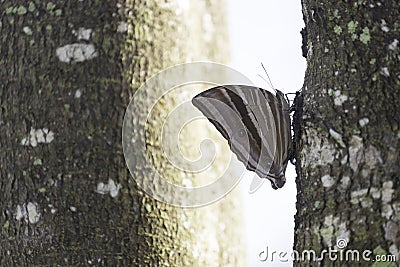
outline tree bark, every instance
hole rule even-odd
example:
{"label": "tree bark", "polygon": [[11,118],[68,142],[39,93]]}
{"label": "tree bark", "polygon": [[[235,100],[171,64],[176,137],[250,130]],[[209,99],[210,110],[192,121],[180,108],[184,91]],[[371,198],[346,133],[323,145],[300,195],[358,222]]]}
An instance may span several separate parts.
{"label": "tree bark", "polygon": [[[183,9],[171,1],[75,1],[71,2],[3,1],[0,7],[1,16],[0,81],[0,167],[0,232],[0,266],[49,266],[58,265],[81,266],[85,265],[106,266],[243,266],[243,256],[239,247],[231,244],[241,244],[241,234],[233,234],[240,223],[237,214],[240,206],[234,194],[220,203],[197,210],[186,210],[155,201],[140,190],[126,168],[122,152],[121,133],[124,111],[133,93],[147,78],[164,68],[191,59],[205,58],[222,62],[226,61],[226,53],[215,54],[221,47],[209,45],[226,34],[226,24],[215,19],[211,22],[217,30],[208,43],[202,42],[201,54],[190,49],[194,38],[186,40],[190,27],[188,16],[199,23],[206,8],[213,18],[223,10],[224,2],[214,4],[201,1],[196,4],[202,8]],[[232,218],[231,224],[210,223],[225,217]],[[167,99],[166,108],[174,102]],[[202,36],[201,27],[197,35]]]}
{"label": "tree bark", "polygon": [[[400,105],[399,24],[400,6],[398,1],[323,1],[303,0],[303,10],[307,34],[307,60],[308,64],[302,96],[303,105],[296,112],[296,124],[301,126],[296,132],[297,146],[297,184],[298,190],[294,248],[299,254],[299,260],[295,262],[295,266],[365,266],[397,266],[394,262],[378,262],[377,255],[395,255],[399,264],[400,236],[400,160],[399,156],[400,144],[400,126],[399,111]],[[321,252],[330,248],[336,251],[337,260],[333,259],[327,254],[319,261],[309,260],[303,250],[314,250],[317,257],[321,257]],[[352,259],[349,250],[357,250],[359,254],[359,261]],[[306,259],[301,259],[302,252]]]}

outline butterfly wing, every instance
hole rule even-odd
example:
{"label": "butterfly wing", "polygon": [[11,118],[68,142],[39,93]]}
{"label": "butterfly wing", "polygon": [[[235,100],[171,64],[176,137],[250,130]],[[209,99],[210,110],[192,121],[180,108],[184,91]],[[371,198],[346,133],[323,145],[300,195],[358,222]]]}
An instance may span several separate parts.
{"label": "butterfly wing", "polygon": [[[248,170],[256,172],[260,177],[270,179],[275,178],[275,174],[271,170],[279,169],[274,166],[278,161],[275,156],[277,151],[276,139],[277,140],[275,125],[275,117],[279,117],[279,112],[273,117],[274,112],[270,109],[279,105],[277,97],[269,92],[257,87],[240,85],[226,85],[212,88],[201,93],[193,98],[192,102],[209,120],[217,129],[228,142],[232,151]],[[251,186],[251,191],[257,190],[263,180],[254,179]]]}

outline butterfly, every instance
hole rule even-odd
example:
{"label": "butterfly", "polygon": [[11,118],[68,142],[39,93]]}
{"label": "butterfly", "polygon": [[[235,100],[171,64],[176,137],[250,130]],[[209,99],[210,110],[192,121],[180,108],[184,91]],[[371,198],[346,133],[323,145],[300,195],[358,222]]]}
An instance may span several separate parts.
{"label": "butterfly", "polygon": [[273,189],[277,189],[283,187],[286,181],[285,172],[291,155],[292,147],[290,113],[290,105],[285,95],[280,91],[275,89],[275,94],[258,87],[245,85],[222,85],[207,90],[195,96],[192,100],[193,105],[202,112],[228,142],[231,150],[237,157],[239,161],[245,165],[246,169],[254,172],[258,175],[260,180],[253,180],[250,191],[257,189],[261,185],[265,178],[270,180]]}

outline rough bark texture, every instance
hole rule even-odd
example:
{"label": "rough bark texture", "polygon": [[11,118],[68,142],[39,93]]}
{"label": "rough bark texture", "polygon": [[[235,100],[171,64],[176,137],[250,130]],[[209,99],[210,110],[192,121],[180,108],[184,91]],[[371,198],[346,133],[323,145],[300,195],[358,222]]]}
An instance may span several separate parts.
{"label": "rough bark texture", "polygon": [[[327,253],[320,262],[303,260],[295,262],[296,266],[396,266],[400,258],[400,156],[400,121],[399,117],[400,101],[400,49],[399,45],[400,27],[400,6],[398,1],[325,1],[303,0],[303,10],[307,32],[307,58],[308,64],[303,91],[303,108],[297,112],[297,123],[301,123],[301,129],[297,147],[298,152],[297,165],[298,177],[297,181],[298,191],[294,249],[298,251],[301,257],[303,250],[313,250],[320,256],[321,251],[330,247],[335,250],[346,242],[347,246],[342,251],[343,258],[337,253],[338,260],[330,260]],[[397,256],[397,263],[377,262],[375,256],[391,254]],[[360,254],[360,261],[345,260],[349,250],[358,250]],[[362,254],[365,250],[373,251],[368,256],[370,262],[363,261]],[[337,243],[340,238],[342,243]]]}
{"label": "rough bark texture", "polygon": [[[191,59],[206,58],[222,62],[226,60],[226,53],[217,56],[215,52],[225,48],[208,46],[226,35],[224,22],[218,24],[224,2],[197,1],[198,8],[181,9],[172,2],[154,1],[62,1],[58,2],[28,1],[2,1],[0,8],[1,19],[0,78],[0,266],[54,266],[58,265],[79,266],[89,265],[120,266],[243,266],[243,256],[236,244],[241,243],[240,235],[234,233],[239,224],[236,213],[238,204],[233,197],[213,206],[197,210],[183,210],[153,200],[138,189],[125,166],[121,144],[121,131],[123,116],[130,97],[137,88],[151,75],[165,67]],[[191,49],[194,33],[190,34],[187,16],[201,24],[206,6],[216,30],[207,42],[203,41],[203,48],[195,52]],[[232,223],[221,226],[218,222],[219,218],[232,216]],[[200,26],[198,37],[203,34]]]}

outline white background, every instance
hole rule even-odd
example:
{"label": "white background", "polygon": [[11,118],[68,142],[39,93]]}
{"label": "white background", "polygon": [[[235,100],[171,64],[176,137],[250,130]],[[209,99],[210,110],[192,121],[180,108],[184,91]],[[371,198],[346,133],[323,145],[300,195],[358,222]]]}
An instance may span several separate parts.
{"label": "white background", "polygon": [[[302,18],[301,5],[301,0],[228,0],[230,49],[231,53],[231,67],[243,73],[257,85],[264,88],[269,89],[265,81],[258,77],[258,74],[266,76],[260,64],[262,62],[266,68],[274,86],[285,93],[297,91],[302,87],[306,65],[306,61],[301,54],[301,36],[300,31],[304,25]],[[253,173],[248,173],[242,180],[241,185],[244,210],[246,243],[248,262],[248,266],[252,267],[265,266],[291,266],[290,253],[293,247],[295,205],[296,199],[296,191],[294,166],[289,163],[286,175],[287,181],[283,189],[273,190],[270,185],[270,181],[266,181],[260,189],[253,194],[247,193]],[[278,259],[276,254],[283,250],[288,253],[288,262],[284,263]],[[260,252],[268,247],[268,260],[262,262],[259,258]],[[273,262],[271,259],[272,251],[276,251]]]}

